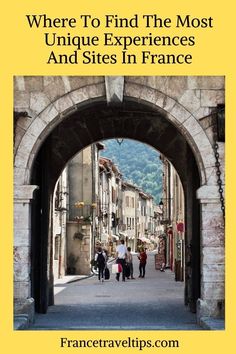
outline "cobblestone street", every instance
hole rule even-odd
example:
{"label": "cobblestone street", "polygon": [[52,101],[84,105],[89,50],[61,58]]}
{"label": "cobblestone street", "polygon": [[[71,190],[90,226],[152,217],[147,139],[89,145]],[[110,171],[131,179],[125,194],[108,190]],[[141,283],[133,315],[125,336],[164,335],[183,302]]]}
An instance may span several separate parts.
{"label": "cobblestone street", "polygon": [[134,260],[135,280],[130,280],[117,282],[115,278],[115,274],[111,274],[111,279],[100,284],[96,276],[67,283],[64,282],[73,280],[76,277],[66,277],[55,285],[55,306],[50,307],[48,313],[44,315],[40,314],[36,315],[36,320],[35,324],[31,326],[30,330],[51,329],[72,329],[134,329],[175,330],[197,330],[202,329],[196,323],[196,316],[190,312],[184,305],[184,283],[180,282],[175,282],[173,273],[169,270],[162,272],[155,270],[154,258],[154,254],[149,253],[145,279],[138,278],[138,265],[137,256],[133,256]]}

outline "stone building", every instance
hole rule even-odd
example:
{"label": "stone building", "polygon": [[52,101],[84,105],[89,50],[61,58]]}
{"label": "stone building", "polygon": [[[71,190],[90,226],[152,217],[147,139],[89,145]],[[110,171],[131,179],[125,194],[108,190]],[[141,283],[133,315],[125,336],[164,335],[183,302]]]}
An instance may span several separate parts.
{"label": "stone building", "polygon": [[115,251],[116,242],[119,240],[119,228],[121,216],[121,208],[122,204],[121,195],[121,174],[119,171],[117,166],[109,159],[105,157],[100,157],[99,162],[99,191],[98,214],[98,224],[99,234],[100,240],[104,246],[108,249],[109,253],[114,253]]}
{"label": "stone building", "polygon": [[68,189],[67,178],[67,169],[65,168],[56,184],[53,199],[53,205],[52,228],[52,239],[53,266],[53,270],[54,280],[63,277],[66,273],[67,269],[66,244],[66,237],[67,215]]}
{"label": "stone building", "polygon": [[[77,153],[95,142],[110,138],[122,137],[137,140],[150,145],[161,152],[174,166],[181,180],[185,197],[185,242],[190,254],[191,277],[185,280],[185,303],[192,311],[196,311],[199,319],[204,316],[224,316],[224,200],[222,192],[224,185],[224,135],[220,122],[224,120],[225,81],[223,76],[140,76],[114,77],[92,76],[87,77],[65,76],[46,76],[26,77],[16,76],[14,82],[15,139],[14,156],[14,301],[16,311],[32,312],[33,307],[39,312],[46,312],[49,305],[53,303],[53,291],[50,267],[51,261],[49,252],[51,228],[50,220],[55,184],[68,161]],[[220,179],[215,173],[221,168]]]}
{"label": "stone building", "polygon": [[69,209],[67,225],[67,274],[90,274],[90,261],[94,254],[94,251],[97,234],[97,226],[95,220],[97,216],[97,205],[99,198],[98,193],[99,169],[98,171],[99,152],[103,147],[102,145],[97,143],[85,148],[68,163],[68,190],[69,194],[68,198],[69,204]]}
{"label": "stone building", "polygon": [[[160,157],[163,163],[163,196],[160,203],[163,211],[163,221],[164,233],[166,237],[166,267],[169,267],[173,271],[175,271],[176,276],[176,280],[183,280],[185,276],[184,272],[185,268],[184,262],[185,258],[185,252],[184,245],[185,241],[184,214],[184,193],[180,179],[172,164],[163,156]],[[186,255],[189,255],[188,251]]]}
{"label": "stone building", "polygon": [[138,206],[138,190],[135,186],[130,183],[123,181],[122,186],[122,206],[123,204],[122,211],[122,231],[121,235],[125,236],[127,246],[131,247],[131,250],[134,251],[137,249],[137,241],[138,215],[139,211]]}

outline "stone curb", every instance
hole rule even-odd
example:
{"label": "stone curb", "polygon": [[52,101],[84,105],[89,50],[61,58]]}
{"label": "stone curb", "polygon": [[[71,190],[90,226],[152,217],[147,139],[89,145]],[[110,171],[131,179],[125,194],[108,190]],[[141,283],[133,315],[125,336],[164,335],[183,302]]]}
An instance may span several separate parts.
{"label": "stone curb", "polygon": [[216,319],[208,317],[203,317],[205,318],[200,319],[200,323],[199,324],[203,329],[210,330],[225,330],[225,323],[224,319]]}
{"label": "stone curb", "polygon": [[19,315],[14,315],[14,330],[25,330],[29,328],[29,316],[26,314],[21,314]]}

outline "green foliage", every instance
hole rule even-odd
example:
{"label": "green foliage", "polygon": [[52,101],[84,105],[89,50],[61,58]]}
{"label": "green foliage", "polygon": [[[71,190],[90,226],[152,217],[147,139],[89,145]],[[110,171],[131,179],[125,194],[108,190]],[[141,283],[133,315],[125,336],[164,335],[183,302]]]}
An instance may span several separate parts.
{"label": "green foliage", "polygon": [[100,155],[110,159],[117,165],[125,180],[129,181],[139,187],[144,191],[152,195],[156,203],[160,202],[162,191],[162,174],[163,172],[162,163],[159,157],[160,155],[158,151],[147,145],[133,140],[126,139],[119,145],[115,139],[103,141],[105,149]]}

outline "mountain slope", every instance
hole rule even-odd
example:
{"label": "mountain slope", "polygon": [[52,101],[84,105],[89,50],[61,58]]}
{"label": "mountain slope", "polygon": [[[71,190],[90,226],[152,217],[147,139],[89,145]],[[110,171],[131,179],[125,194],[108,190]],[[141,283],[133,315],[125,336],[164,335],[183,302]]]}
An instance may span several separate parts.
{"label": "mountain slope", "polygon": [[147,145],[133,140],[125,139],[120,145],[115,138],[110,140],[105,140],[101,143],[105,144],[105,149],[101,152],[101,156],[109,158],[117,165],[125,180],[127,180],[141,188],[144,191],[152,195],[156,203],[159,203],[162,192],[162,163],[159,157],[160,155],[158,151]]}

